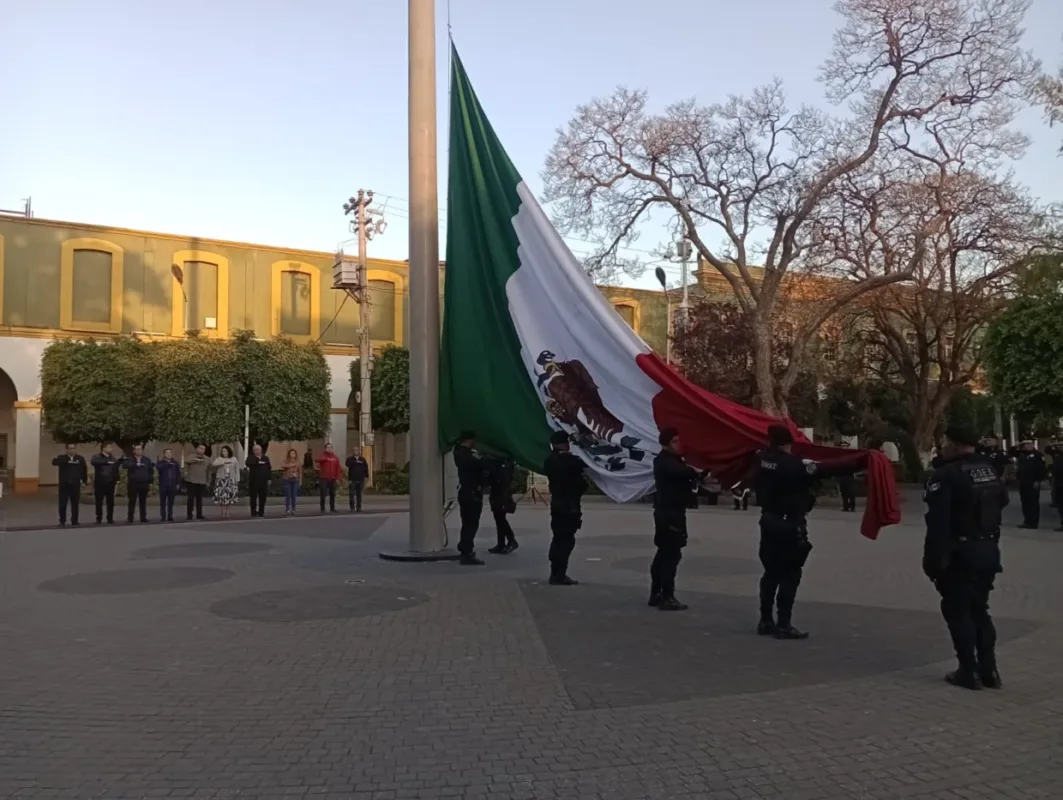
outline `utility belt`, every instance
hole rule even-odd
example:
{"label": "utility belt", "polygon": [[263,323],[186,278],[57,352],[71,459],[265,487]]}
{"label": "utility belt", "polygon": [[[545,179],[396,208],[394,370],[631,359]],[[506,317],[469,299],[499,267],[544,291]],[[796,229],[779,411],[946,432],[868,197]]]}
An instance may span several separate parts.
{"label": "utility belt", "polygon": [[971,535],[966,535],[954,538],[953,541],[956,545],[969,542],[999,541],[1000,537],[1000,530],[989,533],[979,533]]}
{"label": "utility belt", "polygon": [[787,533],[800,536],[807,536],[807,520],[805,516],[796,514],[780,514],[768,511],[761,511],[761,524],[766,532],[775,533]]}

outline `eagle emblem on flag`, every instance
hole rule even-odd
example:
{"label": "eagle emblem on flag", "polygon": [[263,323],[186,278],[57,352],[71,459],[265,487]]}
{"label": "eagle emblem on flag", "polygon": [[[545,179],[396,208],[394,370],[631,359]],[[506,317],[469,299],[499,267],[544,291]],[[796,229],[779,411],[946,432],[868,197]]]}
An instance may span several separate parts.
{"label": "eagle emblem on flag", "polygon": [[546,409],[560,429],[571,431],[573,442],[597,462],[613,472],[624,469],[626,458],[641,462],[646,454],[638,448],[639,439],[624,434],[624,423],[605,407],[598,386],[582,362],[576,359],[560,361],[551,350],[542,350],[535,362],[541,370],[536,372],[538,388],[543,395]]}

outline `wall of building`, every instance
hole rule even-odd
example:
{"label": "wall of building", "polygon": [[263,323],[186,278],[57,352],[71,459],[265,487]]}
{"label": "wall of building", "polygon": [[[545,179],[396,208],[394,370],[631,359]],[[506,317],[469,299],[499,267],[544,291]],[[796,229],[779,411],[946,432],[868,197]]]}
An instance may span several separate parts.
{"label": "wall of building", "polygon": [[[44,349],[54,338],[103,338],[132,333],[150,338],[182,337],[187,329],[200,329],[201,335],[224,337],[237,330],[251,330],[262,339],[284,334],[298,341],[321,340],[333,376],[330,438],[338,451],[351,452],[359,439],[350,403],[349,364],[357,352],[360,317],[358,304],[332,288],[333,253],[290,249],[60,221],[0,216],[0,436],[8,483],[25,492],[55,482],[51,459],[63,450],[41,425],[39,366]],[[399,261],[368,259],[374,347],[405,345],[408,338],[408,263]],[[600,290],[650,346],[663,353],[667,342],[667,302],[661,292],[604,287]],[[408,459],[405,436],[379,436],[373,455],[376,469],[404,465]],[[308,446],[319,452],[326,440],[293,444],[301,454]],[[272,457],[283,457],[287,442],[270,445]],[[166,443],[155,443],[148,449],[160,452]],[[440,295],[445,270],[440,266]]]}

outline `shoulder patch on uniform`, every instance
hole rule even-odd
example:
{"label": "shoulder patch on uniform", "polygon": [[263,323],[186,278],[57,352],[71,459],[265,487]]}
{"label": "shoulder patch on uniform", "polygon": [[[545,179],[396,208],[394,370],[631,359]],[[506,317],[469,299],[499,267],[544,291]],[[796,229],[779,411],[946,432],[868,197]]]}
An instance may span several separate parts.
{"label": "shoulder patch on uniform", "polygon": [[815,462],[809,461],[805,463],[805,468],[806,472],[810,475],[814,475],[817,470],[817,466]]}
{"label": "shoulder patch on uniform", "polygon": [[940,481],[935,481],[928,484],[926,488],[927,493],[932,493],[940,490],[942,485]]}

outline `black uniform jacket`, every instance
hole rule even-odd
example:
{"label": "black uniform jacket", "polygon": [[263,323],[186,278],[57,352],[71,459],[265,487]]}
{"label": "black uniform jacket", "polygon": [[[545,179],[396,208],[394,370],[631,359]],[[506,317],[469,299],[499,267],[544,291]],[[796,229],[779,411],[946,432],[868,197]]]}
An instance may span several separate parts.
{"label": "black uniform jacket", "polygon": [[656,514],[672,516],[684,516],[696,490],[700,473],[685,462],[681,456],[663,449],[655,458],[653,469],[655,485],[654,510]]}
{"label": "black uniform jacket", "polygon": [[924,573],[933,580],[941,576],[953,560],[958,548],[973,543],[987,543],[999,555],[996,543],[1000,539],[1001,509],[1008,504],[1008,495],[991,460],[976,452],[948,458],[928,479],[924,495],[927,506],[923,564]]}
{"label": "black uniform jacket", "polygon": [[587,488],[587,484],[584,474],[585,464],[579,457],[568,451],[551,450],[544,462],[543,473],[548,480],[552,511],[579,511],[581,499]]}
{"label": "black uniform jacket", "polygon": [[459,443],[453,450],[453,458],[458,474],[459,490],[459,497],[468,500],[477,500],[482,501],[483,489],[487,479],[486,466],[478,453],[471,448]]}

